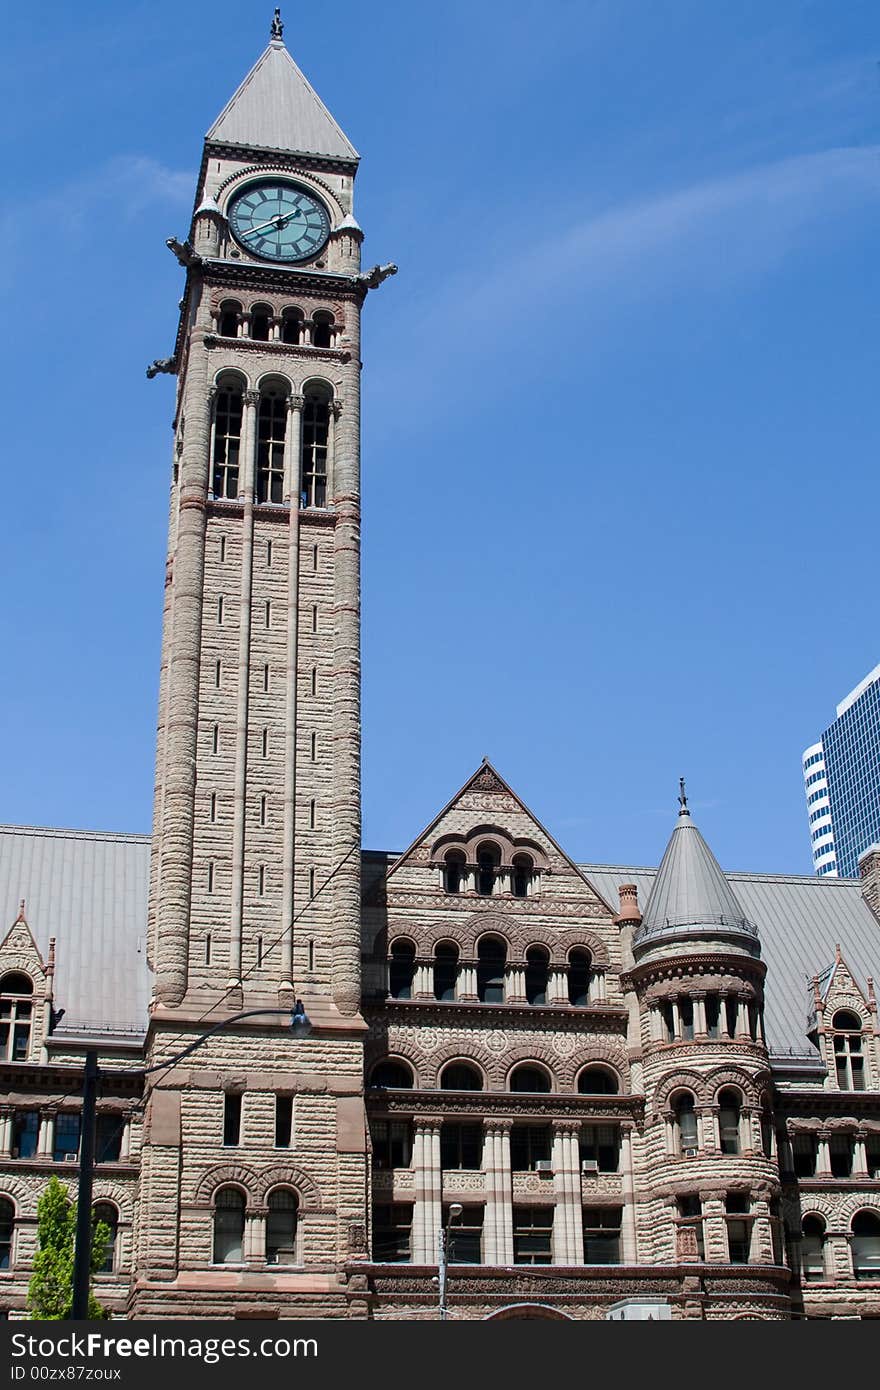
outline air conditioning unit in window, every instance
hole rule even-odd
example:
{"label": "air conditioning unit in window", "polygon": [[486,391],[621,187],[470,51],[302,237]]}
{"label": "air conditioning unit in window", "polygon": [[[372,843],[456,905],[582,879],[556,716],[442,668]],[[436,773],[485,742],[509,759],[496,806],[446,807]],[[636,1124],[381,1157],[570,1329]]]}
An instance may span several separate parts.
{"label": "air conditioning unit in window", "polygon": [[698,1152],[697,1147],[685,1147],[682,1151],[682,1155],[689,1158],[696,1157]]}
{"label": "air conditioning unit in window", "polygon": [[553,1170],[553,1165],[551,1160],[537,1160],[535,1166],[535,1171],[541,1173],[552,1174]]}
{"label": "air conditioning unit in window", "polygon": [[583,1159],[581,1162],[581,1173],[592,1175],[598,1174],[599,1170],[598,1161],[594,1159]]}
{"label": "air conditioning unit in window", "polygon": [[76,1163],[78,1160],[78,1153],[66,1152],[63,1157],[64,1162]]}

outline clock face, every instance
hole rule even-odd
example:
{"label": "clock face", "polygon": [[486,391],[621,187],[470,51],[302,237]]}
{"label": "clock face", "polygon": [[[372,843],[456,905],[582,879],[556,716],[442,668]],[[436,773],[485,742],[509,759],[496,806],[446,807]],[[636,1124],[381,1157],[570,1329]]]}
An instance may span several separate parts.
{"label": "clock face", "polygon": [[238,243],[251,254],[274,261],[297,262],[314,256],[326,242],[330,227],[329,215],[323,204],[304,188],[285,180],[273,179],[250,184],[233,199],[229,211],[229,225]]}

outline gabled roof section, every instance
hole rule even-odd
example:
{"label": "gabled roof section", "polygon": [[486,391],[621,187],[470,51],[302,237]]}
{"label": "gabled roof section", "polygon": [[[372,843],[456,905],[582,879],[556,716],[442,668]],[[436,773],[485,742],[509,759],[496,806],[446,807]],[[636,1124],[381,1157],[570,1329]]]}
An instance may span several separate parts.
{"label": "gabled roof section", "polygon": [[634,944],[663,933],[697,932],[705,934],[738,932],[757,937],[757,929],[750,921],[709,847],[691,818],[682,786],[679,816],[650,892],[641,926],[635,934]]}
{"label": "gabled roof section", "polygon": [[402,867],[455,807],[469,792],[496,793],[501,798],[510,798],[519,810],[527,817],[572,870],[577,877],[582,880],[603,907],[613,915],[614,911],[601,892],[578,865],[570,858],[542,823],[497,771],[488,758],[484,758],[480,766],[402,854],[398,856],[388,872],[389,879]]}
{"label": "gabled roof section", "polygon": [[310,154],[357,162],[358,154],[294,61],[280,38],[274,37],[207,133],[206,141],[283,152]]}
{"label": "gabled roof section", "polygon": [[[25,900],[21,898],[18,914],[0,943],[0,973],[6,968],[2,955],[16,952],[34,958],[42,973],[46,974],[46,963],[27,921]],[[55,944],[50,937],[49,946],[49,954],[51,957]]]}

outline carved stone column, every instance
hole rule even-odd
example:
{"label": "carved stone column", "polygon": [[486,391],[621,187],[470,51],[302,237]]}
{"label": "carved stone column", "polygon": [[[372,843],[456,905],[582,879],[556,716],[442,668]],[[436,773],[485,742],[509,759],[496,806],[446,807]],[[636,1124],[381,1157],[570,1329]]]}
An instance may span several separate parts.
{"label": "carved stone column", "polygon": [[0,1111],[0,1156],[8,1158],[11,1154],[13,1126],[13,1108],[3,1107]]}
{"label": "carved stone column", "polygon": [[473,962],[462,962],[459,971],[456,999],[467,1002],[477,1001],[477,989],[476,968]]}
{"label": "carved stone column", "polygon": [[486,1248],[485,1259],[487,1264],[513,1265],[512,1185],[510,1151],[510,1121],[486,1121],[483,1163],[486,1175],[486,1189],[485,1230]]}
{"label": "carved stone column", "polygon": [[437,1262],[437,1242],[442,1219],[442,1174],[440,1162],[440,1121],[433,1118],[429,1120],[416,1120],[412,1164],[414,1172],[414,1205],[412,1235],[412,1259],[414,1264],[432,1264]]}
{"label": "carved stone column", "polygon": [[705,1037],[707,1033],[706,1000],[704,994],[695,994],[693,997],[694,1019],[694,1029],[695,1037]]}
{"label": "carved stone column", "polygon": [[38,1143],[38,1156],[45,1157],[51,1157],[54,1151],[55,1133],[55,1111],[45,1111],[41,1113]]}
{"label": "carved stone column", "polygon": [[553,1264],[569,1265],[583,1263],[583,1240],[581,1219],[581,1190],[579,1166],[579,1124],[563,1121],[553,1123],[553,1157],[555,1202],[553,1229]]}
{"label": "carved stone column", "polygon": [[638,1260],[638,1250],[634,1182],[632,1132],[631,1125],[622,1125],[620,1136],[620,1169],[622,1180],[622,1216],[621,1239],[621,1259],[624,1264],[636,1264]]}
{"label": "carved stone column", "polygon": [[706,1259],[709,1263],[727,1263],[729,1259],[729,1248],[727,1236],[727,1228],[723,1200],[713,1196],[703,1200],[703,1223]]}
{"label": "carved stone column", "polygon": [[243,1256],[244,1262],[250,1265],[264,1265],[266,1261],[266,1224],[267,1210],[264,1206],[259,1208],[251,1208],[246,1211],[243,1244]]}
{"label": "carved stone column", "polygon": [[525,968],[519,964],[509,965],[506,971],[505,986],[505,1002],[521,1004],[526,1003],[525,980]]}
{"label": "carved stone column", "polygon": [[749,1259],[749,1263],[773,1264],[774,1259],[771,1223],[768,1201],[762,1198],[755,1198],[752,1204],[752,1235]]}
{"label": "carved stone column", "polygon": [[568,995],[567,973],[562,969],[554,968],[549,971],[547,998],[548,1003],[554,1005],[567,1005],[569,1001]]}

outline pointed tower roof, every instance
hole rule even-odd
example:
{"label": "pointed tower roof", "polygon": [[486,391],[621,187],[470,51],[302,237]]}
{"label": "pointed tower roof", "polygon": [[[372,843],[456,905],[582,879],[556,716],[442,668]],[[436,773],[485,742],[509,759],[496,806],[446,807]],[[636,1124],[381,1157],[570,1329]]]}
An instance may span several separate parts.
{"label": "pointed tower roof", "polygon": [[358,161],[358,154],[287,51],[282,38],[280,19],[276,10],[271,41],[209,130],[206,138],[209,142],[289,152],[318,155],[352,161]]}
{"label": "pointed tower roof", "polygon": [[680,785],[680,809],[678,820],[653,883],[645,909],[642,925],[635,935],[634,944],[661,936],[700,935],[722,936],[741,935],[757,938],[757,929],[750,921],[706,842],[690,816],[682,778]]}

